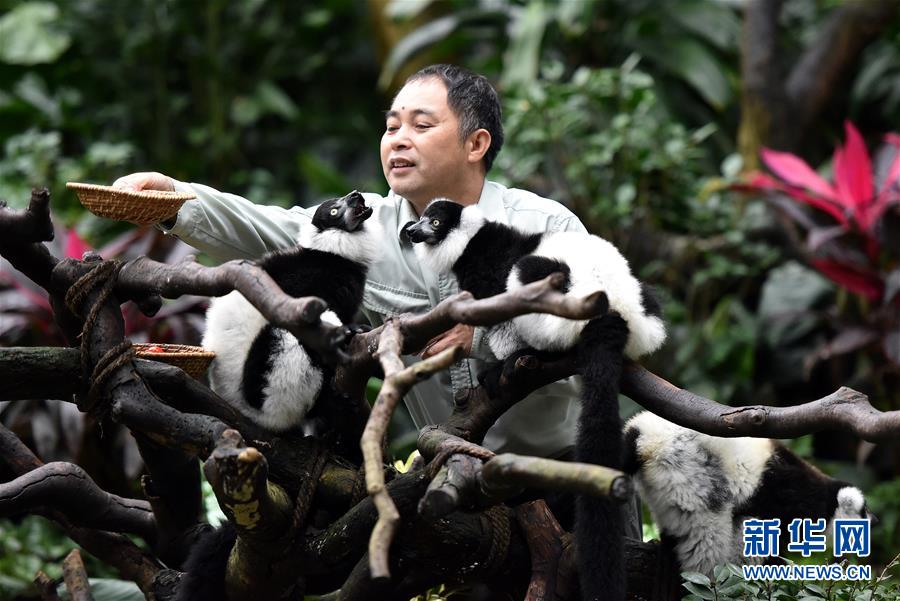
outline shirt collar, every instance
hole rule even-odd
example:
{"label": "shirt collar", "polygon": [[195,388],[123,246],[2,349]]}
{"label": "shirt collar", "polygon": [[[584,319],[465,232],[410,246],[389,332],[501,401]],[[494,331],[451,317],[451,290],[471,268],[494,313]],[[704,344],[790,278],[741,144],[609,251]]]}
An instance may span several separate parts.
{"label": "shirt collar", "polygon": [[[497,183],[486,180],[485,181],[478,204],[487,220],[507,224],[508,220],[503,201],[503,192],[505,188]],[[403,244],[409,244],[402,234],[404,228],[407,223],[419,220],[411,203],[391,190],[388,195],[389,199],[396,203],[397,209],[397,235]]]}

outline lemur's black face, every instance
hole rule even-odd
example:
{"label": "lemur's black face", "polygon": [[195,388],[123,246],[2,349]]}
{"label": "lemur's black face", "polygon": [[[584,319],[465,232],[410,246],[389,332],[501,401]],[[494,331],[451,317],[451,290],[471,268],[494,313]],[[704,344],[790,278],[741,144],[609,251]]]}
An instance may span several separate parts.
{"label": "lemur's black face", "polygon": [[436,245],[443,241],[453,230],[459,226],[463,205],[447,200],[439,200],[430,204],[423,213],[418,221],[407,224],[404,230],[413,243],[423,242],[430,245]]}
{"label": "lemur's black face", "polygon": [[312,224],[321,231],[329,229],[339,229],[349,232],[353,232],[359,229],[365,220],[369,218],[373,212],[372,208],[365,205],[364,197],[356,190],[346,196],[326,201],[317,208],[312,220]]}

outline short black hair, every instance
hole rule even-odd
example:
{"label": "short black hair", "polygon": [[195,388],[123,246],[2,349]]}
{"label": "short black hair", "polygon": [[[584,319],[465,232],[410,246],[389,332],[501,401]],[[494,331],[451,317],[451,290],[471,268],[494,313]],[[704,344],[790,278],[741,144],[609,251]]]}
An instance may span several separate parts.
{"label": "short black hair", "polygon": [[433,77],[439,78],[447,89],[449,107],[453,110],[459,120],[460,139],[464,140],[472,133],[482,128],[491,134],[491,143],[483,158],[486,173],[490,170],[493,163],[502,146],[504,137],[501,119],[501,107],[497,93],[486,78],[457,65],[445,64],[435,64],[423,68],[407,78],[406,83]]}

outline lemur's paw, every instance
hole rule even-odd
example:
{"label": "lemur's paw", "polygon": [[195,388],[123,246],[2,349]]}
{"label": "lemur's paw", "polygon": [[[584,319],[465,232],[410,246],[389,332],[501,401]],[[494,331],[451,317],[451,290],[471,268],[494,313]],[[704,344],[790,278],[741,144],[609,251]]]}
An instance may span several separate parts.
{"label": "lemur's paw", "polygon": [[350,330],[352,335],[354,335],[368,332],[372,330],[372,326],[365,324],[349,324],[347,326]]}

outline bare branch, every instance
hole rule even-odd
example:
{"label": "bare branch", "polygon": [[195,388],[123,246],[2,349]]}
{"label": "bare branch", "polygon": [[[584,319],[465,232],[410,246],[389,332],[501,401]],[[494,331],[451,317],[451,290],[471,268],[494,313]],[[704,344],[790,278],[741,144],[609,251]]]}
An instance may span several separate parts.
{"label": "bare branch", "polygon": [[854,70],[864,49],[881,35],[894,21],[900,9],[900,4],[895,0],[859,0],[846,3],[833,11],[818,37],[805,51],[791,71],[786,83],[787,94],[794,108],[792,128],[802,133],[817,119]]}
{"label": "bare branch", "polygon": [[73,601],[93,601],[93,598],[85,567],[78,549],[73,549],[65,558],[63,564],[63,577],[68,593]]}
{"label": "bare branch", "polygon": [[419,504],[419,514],[425,518],[433,519],[447,515],[460,508],[474,506],[481,496],[479,477],[483,463],[480,459],[465,454],[457,454],[450,457],[432,480],[425,494]]}
{"label": "bare branch", "polygon": [[38,570],[33,581],[35,586],[39,592],[43,601],[61,601],[57,593],[57,583],[52,579],[42,570]]}
{"label": "bare branch", "polygon": [[757,437],[792,438],[830,428],[841,429],[852,432],[865,440],[873,442],[892,440],[900,433],[900,411],[881,412],[871,406],[866,395],[845,387],[821,399],[792,407],[747,406],[743,407],[730,407],[678,388],[634,363],[626,363],[623,371],[622,392],[652,412],[678,424],[710,435],[728,437],[751,436]]}
{"label": "bare branch", "polygon": [[299,559],[293,550],[295,534],[291,525],[293,502],[281,487],[267,481],[267,461],[257,449],[247,446],[235,430],[227,430],[222,436],[218,445],[204,465],[204,470],[222,509],[237,530],[238,535],[226,575],[226,588],[234,598],[280,599],[299,581]]}
{"label": "bare branch", "polygon": [[562,274],[554,273],[544,279],[492,297],[476,300],[466,291],[444,300],[427,313],[419,315],[404,315],[399,318],[399,326],[404,338],[404,353],[419,350],[430,339],[459,323],[478,326],[494,325],[520,315],[537,312],[551,314],[574,319],[590,319],[603,314],[609,309],[606,293],[598,292],[579,298],[572,297],[561,291],[565,279]]}
{"label": "bare branch", "polygon": [[9,482],[0,484],[0,515],[5,517],[29,511],[38,506],[55,510],[66,516],[71,524],[118,532],[126,532],[136,534],[151,542],[155,539],[155,519],[147,501],[123,498],[100,489],[84,470],[75,464],[63,462],[52,462],[36,468]]}
{"label": "bare branch", "polygon": [[563,551],[563,540],[564,532],[544,500],[538,500],[523,504],[516,508],[516,515],[519,525],[524,533],[531,555],[532,574],[525,601],[553,601],[556,597],[558,564]]}
{"label": "bare branch", "polygon": [[496,456],[484,464],[482,475],[486,492],[490,493],[493,487],[499,485],[502,491],[513,485],[551,490],[558,490],[594,496],[610,497],[621,502],[629,499],[633,489],[630,478],[620,471],[597,465],[523,456],[507,453]]}
{"label": "bare branch", "polygon": [[386,578],[390,576],[388,565],[388,552],[400,515],[385,488],[382,467],[383,461],[382,446],[390,418],[396,406],[412,385],[457,361],[462,356],[462,348],[458,346],[446,350],[433,357],[405,368],[400,356],[403,345],[403,337],[395,320],[390,319],[384,324],[379,340],[377,356],[383,367],[385,378],[362,437],[361,442],[365,465],[367,492],[373,498],[379,513],[379,519],[372,531],[369,547],[372,578]]}
{"label": "bare branch", "polygon": [[267,273],[253,262],[240,260],[228,262],[216,267],[205,267],[193,261],[193,257],[174,265],[159,263],[144,257],[140,257],[124,265],[119,275],[117,292],[129,296],[145,296],[149,290],[166,298],[176,298],[186,294],[210,296],[223,296],[235,290],[240,292],[272,325],[288,330],[302,343],[327,358],[336,359],[339,348],[347,339],[347,328],[321,323],[320,316],[327,308],[325,302],[316,297],[295,298],[287,295]]}
{"label": "bare branch", "polygon": [[54,234],[49,211],[50,194],[47,188],[33,190],[28,208],[20,211],[7,208],[5,202],[0,201],[0,236],[6,244],[16,244],[21,245],[53,240]]}
{"label": "bare branch", "polygon": [[[49,511],[47,516],[61,525],[68,536],[83,548],[101,560],[118,570],[123,577],[136,583],[146,595],[154,592],[154,578],[161,567],[153,556],[139,548],[125,536],[80,527],[70,524],[65,516],[56,511]],[[20,475],[40,467],[43,463],[11,432],[0,424],[0,460],[15,474]]]}

